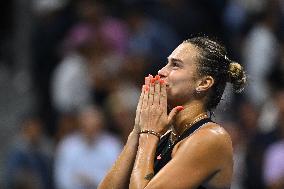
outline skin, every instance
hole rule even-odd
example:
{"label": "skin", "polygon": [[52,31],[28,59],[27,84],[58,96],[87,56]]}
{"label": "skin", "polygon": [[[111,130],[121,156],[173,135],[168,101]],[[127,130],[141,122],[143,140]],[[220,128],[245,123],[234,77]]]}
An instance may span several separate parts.
{"label": "skin", "polygon": [[[145,91],[146,90],[142,90],[137,107],[134,127],[132,131],[128,137],[127,141],[121,153],[115,163],[99,185],[97,189],[124,189],[129,187],[129,182],[133,167],[136,155],[139,142],[139,136],[140,126],[139,126],[142,103]],[[149,80],[145,80],[145,85],[149,85]],[[142,89],[145,89],[144,85]]]}
{"label": "skin", "polygon": [[[220,189],[229,188],[232,175],[233,165],[232,144],[228,133],[220,126],[214,123],[207,123],[201,128],[189,136],[178,143],[174,148],[172,154],[172,160],[155,175],[150,180],[149,178],[153,173],[155,153],[159,140],[157,136],[150,134],[141,134],[137,136],[134,151],[131,158],[134,162],[133,169],[130,163],[126,163],[128,173],[131,172],[129,188],[134,189],[147,188],[145,189],[164,188],[179,189],[188,188],[192,189],[202,185],[208,188]],[[206,111],[205,107],[206,95],[214,83],[214,79],[209,76],[205,76],[201,77],[197,72],[197,58],[199,53],[198,49],[188,43],[181,43],[172,53],[168,58],[168,64],[158,72],[161,79],[157,78],[154,83],[151,83],[152,77],[146,77],[146,85],[149,87],[144,87],[138,104],[136,117],[138,116],[136,128],[152,130],[163,135],[169,129],[168,126],[171,122],[174,130],[177,134],[181,134],[185,129],[185,123],[193,122],[199,116]],[[179,112],[177,108],[173,108],[169,115],[167,115],[167,107],[175,107],[181,104],[185,109]],[[125,162],[121,165],[117,165],[117,169],[119,167],[125,169]],[[196,91],[200,91],[201,95],[196,95]],[[124,154],[125,155],[122,159],[131,156]],[[126,188],[128,188],[127,183],[125,183]],[[128,180],[129,177],[123,179]]]}

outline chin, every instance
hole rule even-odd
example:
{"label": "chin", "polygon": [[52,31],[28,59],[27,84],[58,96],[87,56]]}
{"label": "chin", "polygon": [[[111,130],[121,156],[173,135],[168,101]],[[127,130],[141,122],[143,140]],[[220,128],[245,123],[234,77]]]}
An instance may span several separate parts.
{"label": "chin", "polygon": [[167,99],[170,100],[174,100],[177,96],[176,92],[171,89],[173,88],[167,88],[166,93],[167,91]]}
{"label": "chin", "polygon": [[177,98],[179,95],[178,96],[177,91],[173,91],[172,89],[168,88],[167,89],[167,97],[168,103],[173,103],[177,100],[179,100]]}
{"label": "chin", "polygon": [[168,91],[167,96],[167,100],[169,107],[174,108],[172,107],[183,105],[188,101],[186,99],[183,95],[183,97],[176,93],[169,93]]}
{"label": "chin", "polygon": [[167,101],[168,105],[173,105],[175,102],[176,101],[175,96],[172,95],[168,93],[167,96]]}

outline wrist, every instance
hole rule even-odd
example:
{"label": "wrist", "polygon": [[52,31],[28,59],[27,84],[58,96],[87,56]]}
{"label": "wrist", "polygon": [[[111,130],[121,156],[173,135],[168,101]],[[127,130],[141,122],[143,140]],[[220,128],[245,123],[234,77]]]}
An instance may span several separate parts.
{"label": "wrist", "polygon": [[139,137],[139,133],[133,130],[129,135],[128,137],[128,141],[131,141],[132,143],[135,142],[133,143],[138,143]]}
{"label": "wrist", "polygon": [[141,133],[139,139],[139,143],[142,142],[144,143],[146,140],[146,144],[147,143],[155,144],[159,142],[160,138],[154,135],[147,133]]}
{"label": "wrist", "polygon": [[162,135],[160,133],[153,131],[155,130],[144,129],[139,132],[140,136],[142,134],[147,134],[156,136],[159,140]]}
{"label": "wrist", "polygon": [[151,153],[156,151],[157,146],[159,142],[159,138],[153,135],[142,133],[144,134],[140,134],[139,141],[139,145],[138,145],[139,147],[137,148],[142,148],[147,155],[148,153],[146,152],[151,152]]}

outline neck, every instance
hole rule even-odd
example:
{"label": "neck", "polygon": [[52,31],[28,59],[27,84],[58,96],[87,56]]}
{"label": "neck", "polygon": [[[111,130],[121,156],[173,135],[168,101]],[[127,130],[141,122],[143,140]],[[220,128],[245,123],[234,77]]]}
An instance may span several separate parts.
{"label": "neck", "polygon": [[[205,109],[201,103],[199,102],[190,102],[192,103],[183,106],[184,108],[184,110],[183,110],[177,114],[175,119],[173,127],[174,131],[177,135],[181,135],[184,131],[184,130],[189,128],[190,126],[188,125],[192,123],[195,121],[201,116],[205,114],[207,114]],[[187,128],[184,127],[188,126],[187,127]]]}

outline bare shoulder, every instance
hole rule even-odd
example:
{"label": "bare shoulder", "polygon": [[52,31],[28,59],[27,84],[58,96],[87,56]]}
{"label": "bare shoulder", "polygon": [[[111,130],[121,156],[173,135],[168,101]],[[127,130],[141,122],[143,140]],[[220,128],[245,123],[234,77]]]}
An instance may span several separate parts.
{"label": "bare shoulder", "polygon": [[231,138],[228,132],[222,127],[219,124],[211,122],[206,124],[201,128],[198,130],[200,131],[195,134],[199,136],[206,136],[210,142],[210,139],[215,141],[216,139],[216,142],[228,143],[227,142],[231,145]]}
{"label": "bare shoulder", "polygon": [[232,149],[232,142],[230,136],[226,130],[218,124],[211,122],[204,125],[199,129],[194,132],[194,133],[183,140],[176,145],[174,151],[173,149],[173,154],[179,150],[177,149],[184,148],[185,148],[189,150],[191,149],[199,152],[204,151],[200,154],[202,154],[206,153],[207,155],[211,154],[212,155],[220,156],[220,160],[227,157],[227,158],[231,159],[232,157],[233,150]]}
{"label": "bare shoulder", "polygon": [[[214,188],[218,189],[229,188],[231,182],[232,170],[233,170],[231,141],[227,132],[220,126],[214,123],[207,123],[201,127],[189,136],[176,144],[172,152],[172,158],[151,181],[148,188],[197,188],[202,185],[208,188]],[[179,183],[175,180],[171,182],[172,178],[178,178]],[[161,180],[168,181],[166,182],[161,182]]]}
{"label": "bare shoulder", "polygon": [[219,143],[221,144],[228,145],[232,145],[230,136],[226,130],[218,124],[211,122],[209,122],[200,127],[201,128],[197,130],[192,134],[179,143],[185,145],[199,143],[197,144],[211,145]]}
{"label": "bare shoulder", "polygon": [[232,144],[230,136],[226,130],[218,124],[210,122],[204,125],[190,136],[181,141],[175,148],[173,151],[172,156],[173,159],[182,156],[183,160],[184,164],[190,167],[189,164],[194,165],[192,170],[202,170],[206,173],[207,177],[203,177],[208,180],[204,183],[211,188],[225,188],[230,186],[231,179],[233,168],[233,151]]}

